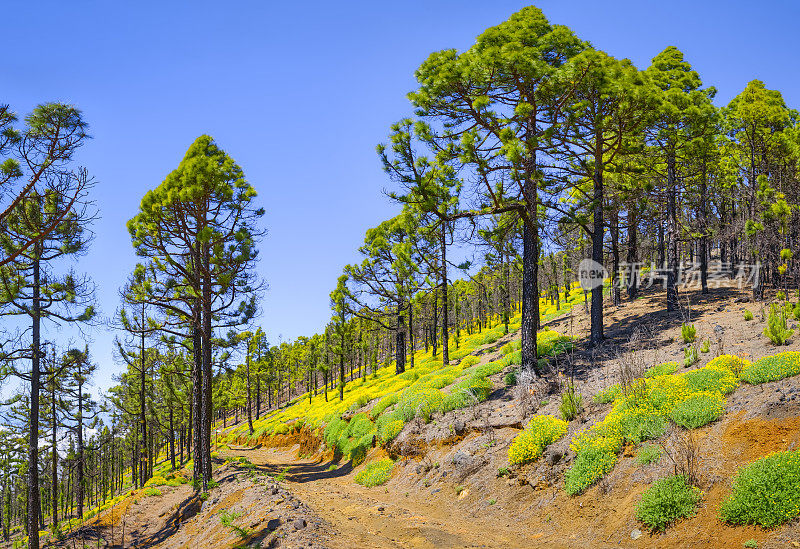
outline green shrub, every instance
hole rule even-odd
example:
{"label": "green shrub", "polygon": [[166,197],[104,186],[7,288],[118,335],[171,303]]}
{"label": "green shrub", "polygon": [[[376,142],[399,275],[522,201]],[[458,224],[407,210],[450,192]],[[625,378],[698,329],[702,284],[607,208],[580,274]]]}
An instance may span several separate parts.
{"label": "green shrub", "polygon": [[521,365],[521,350],[517,350],[505,356],[498,361],[497,362],[501,364],[503,368],[513,365]]}
{"label": "green shrub", "polygon": [[273,435],[283,435],[288,434],[291,430],[290,426],[284,423],[279,423],[281,424],[276,425],[273,431]]}
{"label": "green shrub", "polygon": [[350,437],[359,439],[366,435],[367,433],[375,431],[375,426],[365,413],[361,413],[354,416],[349,422],[345,431],[347,437]]}
{"label": "green shrub", "polygon": [[696,335],[696,327],[692,324],[688,323],[684,323],[681,328],[681,333],[683,341],[686,344],[694,342]]}
{"label": "green shrub", "polygon": [[498,373],[502,371],[505,367],[498,361],[494,362],[490,362],[486,364],[479,366],[475,369],[474,376],[477,377],[487,377]]}
{"label": "green shrub", "polygon": [[376,430],[379,439],[383,441],[389,440],[386,438],[387,428],[388,424],[398,421],[403,425],[406,423],[401,411],[394,411],[394,412],[382,414],[375,422]]}
{"label": "green shrub", "polygon": [[567,423],[549,415],[540,415],[534,417],[523,431],[515,437],[508,451],[508,456],[510,464],[521,464],[533,461],[538,458],[546,447],[564,436],[567,430]]}
{"label": "green shrub", "polygon": [[145,488],[144,492],[143,493],[144,496],[161,496],[162,494],[161,490],[155,487],[150,486],[152,487]]}
{"label": "green shrub", "polygon": [[381,399],[378,403],[374,405],[370,412],[373,419],[377,417],[382,413],[389,407],[397,403],[400,396],[396,393],[391,393]]}
{"label": "green shrub", "polygon": [[602,390],[596,394],[593,398],[593,402],[600,404],[604,404],[612,402],[620,395],[622,394],[620,387],[617,383]]}
{"label": "green shrub", "polygon": [[664,375],[670,375],[675,373],[678,369],[678,363],[673,361],[671,362],[667,362],[660,364],[654,366],[645,371],[644,376],[649,378]]}
{"label": "green shrub", "polygon": [[744,320],[746,321],[750,321],[754,319],[754,317],[753,313],[749,310],[745,309],[744,314]]}
{"label": "green shrub", "polygon": [[781,346],[786,344],[789,337],[793,334],[794,330],[789,329],[787,325],[786,311],[782,308],[778,308],[775,303],[771,304],[767,324],[764,329],[764,335],[770,339],[774,345]]}
{"label": "green shrub", "polygon": [[424,388],[417,391],[406,392],[399,400],[397,407],[406,422],[417,417],[421,418],[426,421],[430,421],[431,416],[434,412],[439,411],[443,402],[443,398],[442,394],[439,390],[430,388]]}
{"label": "green shrub", "polygon": [[800,450],[773,453],[741,468],[734,479],[732,494],[720,507],[721,519],[732,524],[757,524],[767,528],[786,523],[800,514]]}
{"label": "green shrub", "polygon": [[697,347],[693,344],[686,347],[684,351],[684,367],[689,367],[693,365],[699,361],[699,356]]}
{"label": "green shrub", "polygon": [[747,364],[742,371],[740,376],[742,380],[750,384],[759,384],[772,381],[775,381],[800,374],[800,352],[790,351],[770,356],[763,357],[751,364]]}
{"label": "green shrub", "polygon": [[443,413],[472,406],[480,402],[470,390],[462,388],[454,388],[452,392],[444,397],[441,408]]}
{"label": "green shrub", "polygon": [[521,345],[521,341],[517,340],[518,341],[512,341],[505,345],[501,348],[501,352],[504,356],[509,354],[519,349]]}
{"label": "green shrub", "polygon": [[708,353],[710,350],[710,341],[709,339],[705,339],[702,344],[700,348],[700,352],[703,353]]}
{"label": "green shrub", "polygon": [[463,369],[470,367],[480,362],[480,358],[474,355],[469,355],[464,358],[460,363],[460,367]]}
{"label": "green shrub", "polygon": [[661,415],[645,409],[634,409],[620,415],[620,420],[618,424],[618,428],[625,440],[637,444],[647,440],[652,440],[660,437],[665,433],[667,423],[665,418]]}
{"label": "green shrub", "polygon": [[509,372],[504,376],[504,382],[507,387],[514,386],[517,384],[517,370],[513,370]]}
{"label": "green shrub", "polygon": [[784,291],[780,290],[776,293],[776,300],[781,301],[785,301],[786,299],[786,295]]}
{"label": "green shrub", "polygon": [[661,448],[658,444],[654,444],[645,444],[638,449],[635,458],[638,465],[646,465],[654,463],[660,459],[662,454]]}
{"label": "green shrub", "polygon": [[440,389],[447,386],[451,384],[455,381],[456,377],[454,374],[441,374],[428,377],[427,375],[424,381],[421,379],[419,382],[425,387],[436,389]]}
{"label": "green shrub", "polygon": [[670,417],[676,424],[688,429],[694,429],[712,422],[720,417],[724,412],[724,408],[725,400],[720,394],[706,391],[692,394],[686,399],[678,403],[671,412]]}
{"label": "green shrub", "polygon": [[752,538],[744,542],[743,547],[747,548],[748,549],[757,549],[758,545],[756,540]]}
{"label": "green shrub", "polygon": [[736,387],[738,382],[734,373],[726,366],[716,367],[722,363],[715,359],[702,368],[683,374],[683,378],[686,382],[688,389],[692,392],[699,392],[706,391],[715,392],[726,395],[732,392]]}
{"label": "green shrub", "polygon": [[458,383],[454,389],[464,389],[470,391],[479,402],[485,401],[489,396],[493,387],[491,381],[490,381],[484,377],[475,376],[473,375]]}
{"label": "green shrub", "polygon": [[385,458],[365,465],[364,468],[355,475],[354,480],[357,483],[367,487],[371,487],[381,485],[388,481],[391,476],[394,467],[394,463],[390,458]]}
{"label": "green shrub", "polygon": [[664,531],[668,526],[682,519],[693,515],[702,495],[699,489],[689,484],[685,476],[681,475],[675,475],[656,481],[645,491],[638,507],[636,517],[654,532]]}
{"label": "green shrub", "polygon": [[607,447],[599,446],[590,446],[579,452],[572,466],[565,475],[565,490],[568,495],[577,495],[593,484],[612,469],[616,463],[618,459],[616,452]]}
{"label": "green shrub", "polygon": [[541,357],[554,356],[561,354],[572,348],[572,343],[569,337],[552,330],[547,329],[537,334],[537,356]]}
{"label": "green shrub", "polygon": [[338,447],[338,442],[343,431],[347,430],[347,422],[338,417],[337,417],[329,421],[324,430],[324,437],[327,447],[331,449]]}
{"label": "green shrub", "polygon": [[380,440],[384,443],[390,442],[396,438],[403,428],[405,424],[402,420],[395,420],[386,424],[378,434]]}
{"label": "green shrub", "polygon": [[582,409],[583,401],[582,395],[576,391],[574,384],[568,384],[561,394],[561,403],[559,409],[562,416],[566,421],[571,421],[576,418]]}

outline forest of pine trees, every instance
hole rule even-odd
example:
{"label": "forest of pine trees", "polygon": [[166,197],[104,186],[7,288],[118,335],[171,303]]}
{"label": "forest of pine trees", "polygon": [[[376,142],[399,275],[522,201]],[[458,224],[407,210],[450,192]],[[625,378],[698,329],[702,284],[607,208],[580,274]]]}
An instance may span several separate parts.
{"label": "forest of pine trees", "polygon": [[[265,233],[255,189],[269,187],[270,181],[249,182],[242,168],[209,136],[199,136],[162,183],[154,182],[127,226],[138,263],[132,267],[117,304],[100,319],[91,275],[80,272],[80,257],[91,244],[91,224],[98,213],[93,205],[91,168],[78,167],[73,156],[89,136],[87,124],[75,106],[44,103],[20,120],[9,105],[0,108],[0,298],[2,375],[9,380],[0,411],[0,531],[7,540],[13,531],[28,533],[30,547],[39,547],[38,531],[77,517],[151,478],[157,458],[168,460],[174,469],[191,462],[196,491],[208,489],[214,429],[257,419],[301,396],[341,400],[346,384],[391,364],[398,374],[413,368],[414,351],[427,348],[446,362],[462,338],[521,312],[522,368],[535,370],[540,297],[559,304],[579,280],[579,263],[588,257],[607,268],[611,288],[594,287],[584,305],[591,316],[591,345],[603,342],[603,309],[637,297],[646,285],[663,290],[666,311],[680,308],[680,284],[693,277],[704,294],[720,279],[744,276],[755,300],[763,298],[765,285],[789,291],[800,288],[800,172],[800,116],[760,80],[752,80],[726,105],[715,105],[715,88],[704,81],[677,47],[667,47],[642,68],[593,48],[564,26],[550,24],[539,9],[530,6],[481,34],[469,49],[435,51],[418,68],[408,117],[390,126],[377,155],[388,177],[379,184],[397,206],[397,215],[367,230],[356,261],[331,283],[331,317],[318,333],[284,342],[257,326],[265,285],[257,273],[258,245]],[[114,330],[117,385],[100,395],[89,388],[97,364],[90,343],[62,337],[65,327]]]}

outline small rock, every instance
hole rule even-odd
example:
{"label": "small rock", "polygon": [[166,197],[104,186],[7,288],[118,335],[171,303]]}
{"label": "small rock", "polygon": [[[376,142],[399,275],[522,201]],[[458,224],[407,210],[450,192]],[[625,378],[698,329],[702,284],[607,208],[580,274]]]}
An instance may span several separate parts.
{"label": "small rock", "polygon": [[442,490],[438,488],[433,490],[432,489],[431,494],[434,494],[441,491]]}
{"label": "small rock", "polygon": [[385,511],[385,507],[381,506],[379,506],[378,509],[379,512],[381,512]]}
{"label": "small rock", "polygon": [[631,539],[636,540],[640,538],[642,534],[642,532],[638,529],[634,529],[631,533]]}
{"label": "small rock", "polygon": [[460,419],[458,419],[454,421],[453,425],[453,429],[456,434],[459,435],[463,434],[465,430],[466,426],[464,421]]}
{"label": "small rock", "polygon": [[562,452],[556,449],[549,449],[546,454],[546,462],[549,466],[553,466],[559,462],[563,456]]}
{"label": "small rock", "polygon": [[295,530],[300,530],[305,528],[307,524],[306,520],[302,518],[301,518],[294,520],[292,524]]}

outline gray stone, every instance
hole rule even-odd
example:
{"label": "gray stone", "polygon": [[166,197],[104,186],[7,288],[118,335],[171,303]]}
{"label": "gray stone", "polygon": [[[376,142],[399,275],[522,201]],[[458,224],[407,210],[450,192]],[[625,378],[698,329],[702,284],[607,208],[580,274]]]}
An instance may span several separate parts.
{"label": "gray stone", "polygon": [[295,519],[292,524],[295,530],[299,530],[304,529],[307,525],[306,519],[300,518],[299,519]]}
{"label": "gray stone", "polygon": [[640,538],[642,534],[642,532],[638,529],[634,529],[631,533],[631,539],[636,540]]}
{"label": "gray stone", "polygon": [[547,463],[550,467],[556,464],[562,459],[563,455],[561,451],[555,448],[547,450],[545,458]]}
{"label": "gray stone", "polygon": [[453,429],[455,433],[459,436],[463,434],[466,428],[465,422],[464,421],[460,419],[456,419],[453,424]]}

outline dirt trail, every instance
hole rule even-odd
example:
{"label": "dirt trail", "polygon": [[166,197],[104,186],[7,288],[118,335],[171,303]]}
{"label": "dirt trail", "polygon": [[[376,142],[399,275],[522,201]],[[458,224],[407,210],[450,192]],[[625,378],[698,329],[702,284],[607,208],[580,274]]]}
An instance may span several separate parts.
{"label": "dirt trail", "polygon": [[[277,474],[289,467],[286,477],[289,490],[330,524],[334,530],[328,543],[330,548],[376,548],[509,547],[533,547],[541,535],[520,525],[512,518],[499,522],[496,517],[471,516],[458,507],[458,497],[454,494],[449,502],[443,494],[432,495],[415,491],[402,492],[402,488],[390,484],[386,487],[364,488],[354,483],[350,474],[352,470],[348,464],[336,465],[331,462],[316,462],[309,460],[296,460],[292,449],[234,448],[226,452],[230,456],[244,456],[265,473]],[[554,544],[548,541],[548,547],[574,547],[574,544]]]}

